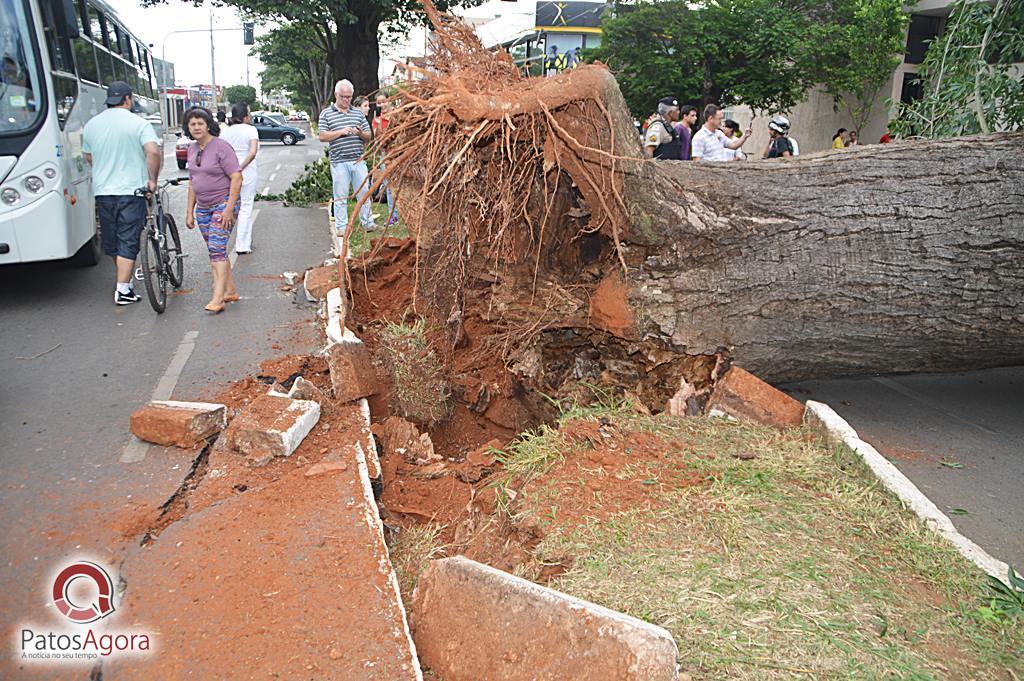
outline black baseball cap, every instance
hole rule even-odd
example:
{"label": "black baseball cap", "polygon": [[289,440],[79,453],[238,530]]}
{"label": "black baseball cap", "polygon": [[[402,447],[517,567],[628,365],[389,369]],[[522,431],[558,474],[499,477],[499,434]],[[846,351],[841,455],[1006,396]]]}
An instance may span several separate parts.
{"label": "black baseball cap", "polygon": [[130,85],[123,81],[114,81],[107,87],[106,105],[119,105],[123,103],[124,98],[133,94]]}
{"label": "black baseball cap", "polygon": [[678,102],[675,98],[671,97],[665,97],[660,99],[658,103],[664,105],[674,107],[679,107]]}

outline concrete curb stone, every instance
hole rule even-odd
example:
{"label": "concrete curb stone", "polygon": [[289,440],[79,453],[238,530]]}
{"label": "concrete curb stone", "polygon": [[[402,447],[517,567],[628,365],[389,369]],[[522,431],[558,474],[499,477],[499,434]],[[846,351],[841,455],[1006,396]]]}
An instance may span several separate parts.
{"label": "concrete curb stone", "polygon": [[559,592],[460,556],[432,561],[421,576],[413,596],[413,636],[424,663],[445,681],[529,681],[536,679],[563,681],[585,678],[589,681],[673,681],[678,679],[678,648],[669,632],[650,623]]}

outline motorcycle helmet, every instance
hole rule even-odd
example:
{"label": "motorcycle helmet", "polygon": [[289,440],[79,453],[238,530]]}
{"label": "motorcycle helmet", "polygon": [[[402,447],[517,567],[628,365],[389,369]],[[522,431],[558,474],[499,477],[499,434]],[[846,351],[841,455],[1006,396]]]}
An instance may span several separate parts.
{"label": "motorcycle helmet", "polygon": [[785,116],[779,115],[771,119],[768,125],[769,129],[784,135],[787,134],[790,129],[790,122]]}

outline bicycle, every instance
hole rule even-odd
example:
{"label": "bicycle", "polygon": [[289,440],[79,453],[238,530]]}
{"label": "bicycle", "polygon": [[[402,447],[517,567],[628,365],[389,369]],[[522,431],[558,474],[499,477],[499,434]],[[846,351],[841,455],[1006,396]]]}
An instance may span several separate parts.
{"label": "bicycle", "polygon": [[180,238],[174,218],[164,209],[167,204],[166,189],[169,185],[177,186],[182,178],[176,178],[160,181],[155,192],[150,192],[146,187],[135,190],[135,195],[145,198],[147,203],[147,217],[143,235],[144,242],[140,251],[140,264],[136,276],[144,281],[148,298],[154,310],[158,313],[165,312],[166,306],[168,281],[175,289],[182,287],[184,273],[183,260],[186,256],[182,251]]}

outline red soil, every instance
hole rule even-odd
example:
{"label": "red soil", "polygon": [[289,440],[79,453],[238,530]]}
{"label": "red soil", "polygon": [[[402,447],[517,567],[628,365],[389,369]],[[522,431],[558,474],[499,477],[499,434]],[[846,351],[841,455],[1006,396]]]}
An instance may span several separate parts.
{"label": "red soil", "polygon": [[[654,433],[618,429],[614,424],[588,420],[568,422],[561,430],[563,437],[576,446],[567,448],[566,458],[537,480],[527,484],[522,493],[525,497],[523,503],[539,515],[552,512],[556,523],[564,530],[592,518],[602,520],[623,511],[639,508],[654,508],[663,494],[668,491],[704,484],[709,480],[709,473],[687,468],[685,461],[693,453],[685,453],[685,444]],[[557,508],[553,510],[539,505],[544,503],[543,489],[558,490]]]}

